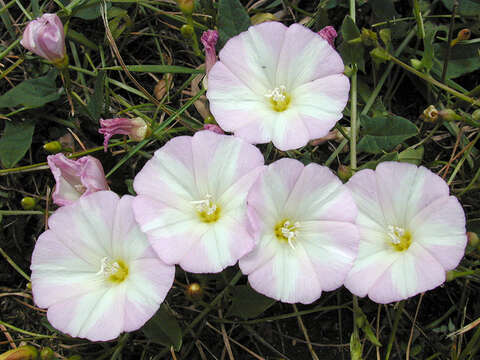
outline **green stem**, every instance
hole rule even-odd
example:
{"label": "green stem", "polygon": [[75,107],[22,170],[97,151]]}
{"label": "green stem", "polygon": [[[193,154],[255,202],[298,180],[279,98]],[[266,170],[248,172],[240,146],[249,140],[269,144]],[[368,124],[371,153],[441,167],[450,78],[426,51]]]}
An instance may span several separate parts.
{"label": "green stem", "polygon": [[14,326],[10,324],[0,320],[0,324],[6,327],[23,334],[31,336],[37,339],[42,338],[53,339],[58,338],[54,335],[47,335],[39,334],[27,331]]}
{"label": "green stem", "polygon": [[21,275],[28,281],[30,282],[30,277],[14,262],[4,250],[0,247],[0,253],[11,266]]}
{"label": "green stem", "polygon": [[398,303],[398,306],[395,317],[392,331],[390,335],[389,341],[387,347],[387,352],[385,358],[385,360],[389,360],[389,359],[393,345],[398,327],[399,321],[404,308],[405,303],[406,302],[402,301]]}

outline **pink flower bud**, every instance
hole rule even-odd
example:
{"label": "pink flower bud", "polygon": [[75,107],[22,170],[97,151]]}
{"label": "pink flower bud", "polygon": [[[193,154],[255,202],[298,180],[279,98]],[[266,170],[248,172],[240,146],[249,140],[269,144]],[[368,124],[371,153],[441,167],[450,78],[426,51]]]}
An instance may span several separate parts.
{"label": "pink flower bud", "polygon": [[219,36],[218,31],[214,30],[208,30],[203,33],[201,37],[201,41],[204,47],[205,55],[206,59],[205,64],[206,62],[206,73],[208,74],[210,70],[217,60],[215,46],[217,42]]}
{"label": "pink flower bud", "polygon": [[208,130],[214,132],[218,134],[224,134],[223,130],[217,125],[215,124],[205,124],[203,129],[206,130]]}
{"label": "pink flower bud", "polygon": [[99,160],[90,156],[86,156],[82,157],[77,160],[68,159],[64,154],[60,153],[55,155],[51,155],[46,158],[51,171],[55,179],[56,183],[55,189],[52,196],[54,203],[60,206],[68,205],[74,202],[82,196],[88,195],[95,192],[109,189],[105,177],[103,168]]}
{"label": "pink flower bud", "polygon": [[317,33],[323,38],[333,47],[334,47],[334,41],[337,36],[337,33],[333,26],[326,26]]}
{"label": "pink flower bud", "polygon": [[107,150],[108,142],[113,135],[117,134],[128,135],[130,139],[136,141],[140,141],[144,139],[149,133],[150,128],[146,122],[141,118],[138,117],[133,119],[123,118],[105,119],[100,119],[101,127],[98,132],[104,135],[104,147],[105,153]]}
{"label": "pink flower bud", "polygon": [[50,14],[46,13],[41,17],[28,23],[27,27],[25,28],[21,42],[21,45],[30,51],[50,61],[55,64],[60,64],[64,63],[66,58],[65,45],[65,38],[63,25],[59,17],[55,14]]}

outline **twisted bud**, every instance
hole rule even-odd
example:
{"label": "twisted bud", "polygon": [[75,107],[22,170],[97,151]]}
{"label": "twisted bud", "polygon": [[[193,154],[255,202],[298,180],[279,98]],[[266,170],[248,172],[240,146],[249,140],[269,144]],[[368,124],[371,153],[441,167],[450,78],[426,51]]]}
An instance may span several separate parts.
{"label": "twisted bud", "polygon": [[55,14],[46,13],[36,20],[30,21],[24,31],[20,44],[33,53],[48,60],[58,67],[65,67],[68,63],[68,57],[66,56],[65,43],[65,37],[63,25],[59,17]]}

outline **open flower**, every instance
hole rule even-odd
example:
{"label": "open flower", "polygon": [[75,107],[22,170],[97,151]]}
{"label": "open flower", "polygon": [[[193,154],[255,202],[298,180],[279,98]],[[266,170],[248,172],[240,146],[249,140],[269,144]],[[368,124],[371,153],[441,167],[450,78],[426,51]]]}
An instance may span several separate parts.
{"label": "open flower", "polygon": [[280,151],[303,147],[309,140],[324,137],[342,116],[342,111],[348,101],[349,83],[348,78],[343,75],[344,65],[340,56],[323,37],[298,24],[294,24],[289,27],[277,22],[266,22],[251,27],[246,31],[230,39],[219,54],[219,59],[208,73],[208,87],[207,96],[210,102],[210,109],[216,120],[224,131],[231,132],[251,143],[266,143],[271,141]]}
{"label": "open flower", "polygon": [[263,168],[263,156],[257,148],[236,137],[217,134],[211,131],[199,131],[193,136],[180,136],[172,139],[156,152],[134,179],[134,188],[137,194],[133,205],[135,216],[142,230],[147,233],[149,240],[161,259],[169,264],[178,264],[187,271],[199,273],[219,272],[226,267],[234,264],[254,246],[253,240],[247,230],[246,197],[249,189]]}
{"label": "open flower", "polygon": [[51,155],[47,157],[48,164],[56,182],[55,188],[52,197],[55,204],[61,206],[70,204],[82,196],[90,194],[97,191],[109,189],[105,177],[103,168],[99,160],[90,156],[85,156],[76,160],[68,159],[64,154],[60,153],[55,155]]}
{"label": "open flower", "polygon": [[114,339],[123,331],[129,332],[140,328],[157,310],[172,285],[175,271],[174,267],[164,264],[157,256],[135,222],[131,206],[133,197],[125,196],[120,199],[116,194],[110,191],[101,191],[82,198],[73,204],[59,209],[49,218],[49,229],[39,236],[32,256],[31,277],[34,301],[40,308],[48,308],[47,316],[50,323],[59,330],[72,336],[86,338],[93,341],[102,341]]}
{"label": "open flower", "polygon": [[30,21],[24,31],[20,44],[30,51],[48,60],[57,65],[62,65],[66,61],[65,40],[63,25],[59,17],[55,14],[46,13],[39,18],[35,20]]}
{"label": "open flower", "polygon": [[256,291],[278,300],[290,303],[310,303],[318,299],[323,291],[331,291],[341,286],[354,261],[358,244],[358,232],[354,224],[357,210],[349,191],[328,168],[312,163],[305,167],[301,162],[291,159],[281,159],[268,166],[251,188],[247,199],[248,213],[256,243],[254,250],[239,260],[239,264],[243,273],[248,275],[249,282]]}
{"label": "open flower", "polygon": [[445,282],[445,272],[455,268],[463,256],[467,240],[464,211],[456,198],[449,195],[449,189],[445,181],[427,169],[406,163],[384,162],[377,166],[375,171],[368,169],[360,171],[353,176],[346,185],[351,190],[359,211],[357,222],[361,236],[358,256],[344,284],[354,295],[367,296],[377,303],[387,303],[399,301],[436,287]]}
{"label": "open flower", "polygon": [[130,139],[136,141],[140,141],[144,140],[149,133],[150,129],[147,123],[142,118],[138,117],[133,119],[125,118],[100,119],[100,126],[99,133],[104,134],[104,151],[107,151],[108,142],[112,136],[117,134],[128,135]]}

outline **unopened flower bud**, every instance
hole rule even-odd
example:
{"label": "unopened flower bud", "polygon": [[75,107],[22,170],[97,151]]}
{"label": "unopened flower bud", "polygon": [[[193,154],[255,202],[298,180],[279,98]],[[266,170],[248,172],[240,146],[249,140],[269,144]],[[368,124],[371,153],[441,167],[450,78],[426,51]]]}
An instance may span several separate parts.
{"label": "unopened flower bud", "polygon": [[43,360],[53,360],[55,359],[55,355],[53,350],[52,349],[48,347],[44,347],[41,351],[40,355],[40,359]]}
{"label": "unopened flower bud", "polygon": [[251,17],[251,23],[252,25],[256,25],[262,23],[270,21],[279,21],[279,19],[274,15],[270,13],[257,13]]}
{"label": "unopened flower bud", "polygon": [[425,122],[435,123],[438,119],[439,113],[437,109],[436,109],[434,105],[431,105],[425,109],[422,114],[421,117]]}
{"label": "unopened flower bud", "polygon": [[62,148],[62,144],[58,141],[52,141],[47,143],[43,145],[44,150],[50,153],[55,154],[61,152],[63,147]]}
{"label": "unopened flower bud", "polygon": [[346,77],[351,77],[354,73],[355,72],[353,68],[347,65],[344,68],[344,75],[348,76]]}
{"label": "unopened flower bud", "polygon": [[176,0],[178,6],[181,11],[186,17],[190,17],[192,14],[194,10],[194,0]]}
{"label": "unopened flower bud", "polygon": [[346,182],[352,177],[354,173],[352,169],[348,166],[342,165],[343,164],[339,165],[337,172],[338,177],[344,182]]}
{"label": "unopened flower bud", "polygon": [[180,28],[180,31],[183,37],[188,40],[192,39],[194,33],[194,29],[193,26],[186,24]]}
{"label": "unopened flower bud", "polygon": [[374,31],[364,28],[362,28],[361,34],[360,38],[361,36],[362,41],[365,46],[376,46],[378,41],[377,39],[377,35]]}
{"label": "unopened flower bud", "polygon": [[468,242],[472,247],[478,247],[480,243],[480,240],[477,234],[473,232],[467,232],[467,236]]}
{"label": "unopened flower bud", "polygon": [[131,140],[137,141],[141,141],[151,134],[151,130],[148,124],[142,118],[138,117],[133,119],[123,118],[104,119],[100,119],[101,127],[98,132],[104,135],[104,150],[107,151],[108,143],[111,137],[116,134],[128,135]]}
{"label": "unopened flower bud", "polygon": [[35,198],[31,197],[24,197],[23,199],[22,197],[21,204],[22,208],[26,210],[30,210],[34,209],[37,203],[37,201]]}
{"label": "unopened flower bud", "polygon": [[365,324],[366,318],[364,314],[362,313],[360,314],[356,314],[355,317],[355,323],[358,328],[363,328]]}
{"label": "unopened flower bud", "polygon": [[215,118],[211,115],[208,115],[208,116],[204,118],[204,122],[207,124],[216,124]]}
{"label": "unopened flower bud", "polygon": [[377,65],[389,61],[391,58],[390,54],[384,49],[380,47],[377,47],[370,51],[370,54],[372,58],[372,59]]}
{"label": "unopened flower bud", "polygon": [[457,114],[454,110],[450,109],[443,109],[438,112],[438,115],[442,120],[447,121],[460,121],[464,118],[463,117]]}
{"label": "unopened flower bud", "polygon": [[417,59],[413,58],[409,60],[411,65],[414,69],[419,71],[423,69],[424,66],[423,65],[422,61],[421,61]]}
{"label": "unopened flower bud", "polygon": [[213,66],[217,60],[216,51],[215,47],[219,36],[218,31],[214,30],[207,30],[202,34],[201,39],[201,43],[203,44],[205,53],[205,59],[206,73],[208,74],[210,70]]}
{"label": "unopened flower bud", "polygon": [[208,130],[214,132],[218,134],[224,134],[224,132],[218,125],[214,124],[204,124],[203,130]]}
{"label": "unopened flower bud", "polygon": [[359,337],[357,333],[353,332],[350,339],[350,350],[351,360],[362,360],[362,345]]}
{"label": "unopened flower bud", "polygon": [[192,283],[187,287],[186,292],[187,297],[194,301],[197,301],[201,299],[203,295],[203,290],[200,284],[195,282],[196,283]]}
{"label": "unopened flower bud", "polygon": [[2,354],[0,354],[0,360],[37,360],[38,358],[38,352],[36,348],[32,346],[28,345],[24,346],[21,346],[16,349],[11,350],[6,352]]}
{"label": "unopened flower bud", "polygon": [[36,20],[30,21],[24,31],[22,41],[19,43],[27,49],[35,54],[44,58],[50,61],[58,67],[64,67],[68,65],[68,57],[66,56],[65,43],[65,38],[63,25],[59,17],[55,14],[50,14],[46,13]]}
{"label": "unopened flower bud", "polygon": [[451,41],[450,46],[452,47],[456,45],[459,41],[467,40],[470,39],[471,33],[471,31],[467,28],[460,30],[456,38]]}
{"label": "unopened flower bud", "polygon": [[330,26],[326,26],[317,33],[324,39],[333,47],[334,47],[334,43],[336,36],[337,38],[337,33],[334,27]]}
{"label": "unopened flower bud", "polygon": [[476,121],[480,121],[480,109],[475,110],[472,114],[472,119]]}

